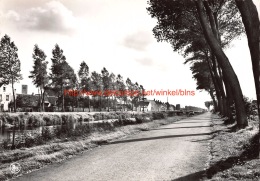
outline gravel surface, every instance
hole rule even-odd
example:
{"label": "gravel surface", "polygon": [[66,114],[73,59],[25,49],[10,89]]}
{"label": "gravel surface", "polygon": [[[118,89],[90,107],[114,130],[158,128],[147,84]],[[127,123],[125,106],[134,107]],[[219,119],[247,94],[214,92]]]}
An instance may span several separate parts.
{"label": "gravel surface", "polygon": [[209,158],[209,148],[208,141],[211,137],[211,113],[207,113],[200,115],[191,117],[166,126],[162,126],[158,128],[128,137],[121,140],[117,140],[108,144],[83,153],[83,154],[72,158],[64,162],[51,165],[42,169],[22,176],[14,179],[18,181],[79,181],[163,181],[175,181],[188,180],[195,181],[204,175],[204,169]]}

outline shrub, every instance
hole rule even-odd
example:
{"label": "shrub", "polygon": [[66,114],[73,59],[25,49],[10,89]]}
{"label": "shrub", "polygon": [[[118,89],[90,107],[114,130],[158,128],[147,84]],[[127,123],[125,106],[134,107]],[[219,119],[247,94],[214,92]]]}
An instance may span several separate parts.
{"label": "shrub", "polygon": [[43,139],[42,135],[38,134],[34,137],[35,143],[37,145],[45,144],[44,143],[44,137]]}
{"label": "shrub", "polygon": [[52,139],[53,136],[49,128],[47,127],[44,128],[43,126],[42,131],[42,135],[43,139],[47,141],[51,139]]}
{"label": "shrub", "polygon": [[251,100],[247,97],[244,96],[243,99],[244,97],[244,104],[246,111],[247,116],[254,115],[255,113],[256,110],[257,112],[257,106],[253,104]]}
{"label": "shrub", "polygon": [[176,115],[177,114],[173,111],[168,111],[167,114],[168,117],[172,117]]}
{"label": "shrub", "polygon": [[43,119],[45,121],[45,125],[48,126],[52,125],[51,121],[50,116],[44,116]]}
{"label": "shrub", "polygon": [[31,146],[35,145],[35,141],[33,137],[28,135],[25,137],[25,146],[28,147],[33,147]]}
{"label": "shrub", "polygon": [[144,122],[144,118],[142,114],[137,114],[135,118],[136,119],[136,123],[140,124]]}
{"label": "shrub", "polygon": [[37,115],[38,116],[34,115],[30,115],[28,119],[28,124],[31,126],[36,127],[41,125],[41,120],[39,116]]}
{"label": "shrub", "polygon": [[163,119],[167,118],[167,113],[165,112],[153,112],[152,115],[152,117],[154,120],[159,119]]}
{"label": "shrub", "polygon": [[4,141],[3,139],[2,148],[4,149],[8,149],[8,145],[10,144],[10,141],[6,139]]}
{"label": "shrub", "polygon": [[102,117],[101,113],[97,113],[93,115],[95,121],[102,120],[103,119],[103,115]]}

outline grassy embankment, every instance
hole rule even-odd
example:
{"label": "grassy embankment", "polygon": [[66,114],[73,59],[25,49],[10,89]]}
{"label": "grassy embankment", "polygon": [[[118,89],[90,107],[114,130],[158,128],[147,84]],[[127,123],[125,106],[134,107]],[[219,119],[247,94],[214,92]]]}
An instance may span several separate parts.
{"label": "grassy embankment", "polygon": [[224,120],[213,114],[213,131],[215,132],[212,139],[210,143],[211,154],[211,158],[207,172],[208,180],[215,181],[239,181],[237,180],[246,181],[260,181],[260,160],[257,158],[258,154],[257,148],[258,144],[258,120],[257,116],[251,116],[249,120],[249,125],[247,128],[240,130],[236,132],[234,129],[234,125],[224,125]]}
{"label": "grassy embankment", "polygon": [[[187,116],[174,116],[174,112],[163,113],[156,112],[158,113],[98,113],[94,114],[78,113],[35,113],[23,114],[19,113],[2,115],[1,119],[6,123],[11,124],[15,123],[22,125],[26,124],[31,126],[64,124],[61,128],[55,131],[45,130],[39,135],[29,136],[25,138],[25,142],[16,146],[20,149],[11,150],[7,147],[0,149],[0,181],[14,177],[9,168],[10,163],[18,162],[22,168],[20,175],[42,167],[49,164],[62,161],[82,152],[93,148],[101,144],[133,134],[151,129],[180,120]],[[74,121],[79,123],[76,127],[72,128]],[[97,121],[99,123],[90,124],[88,123]]]}

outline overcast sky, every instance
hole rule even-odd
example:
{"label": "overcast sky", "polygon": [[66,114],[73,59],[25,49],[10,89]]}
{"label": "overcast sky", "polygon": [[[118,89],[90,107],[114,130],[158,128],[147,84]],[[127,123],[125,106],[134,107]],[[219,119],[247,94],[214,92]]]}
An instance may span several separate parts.
{"label": "overcast sky", "polygon": [[[156,24],[156,20],[151,18],[146,11],[147,4],[147,0],[63,0],[59,1],[41,0],[0,0],[0,37],[7,33],[18,47],[18,54],[21,61],[21,70],[24,78],[17,86],[17,92],[21,93],[21,84],[27,84],[29,87],[29,93],[37,93],[37,89],[32,85],[31,81],[28,77],[33,65],[32,54],[33,48],[36,43],[46,52],[49,63],[48,68],[51,66],[51,52],[56,42],[62,48],[69,64],[74,68],[75,72],[78,71],[80,62],[86,61],[91,71],[101,72],[102,67],[106,67],[109,72],[122,75],[125,81],[128,76],[133,81],[143,85],[146,89],[169,90],[183,89],[195,91],[195,96],[168,96],[170,104],[192,105],[193,106],[204,107],[204,101],[210,100],[210,96],[205,92],[196,91],[196,84],[192,77],[189,65],[183,65],[184,58],[172,50],[171,45],[166,43],[158,43],[152,34],[152,29]],[[255,100],[255,93],[251,63],[246,37],[242,37],[241,40],[237,40],[233,43],[233,47],[226,51],[231,63],[237,74],[244,94],[250,98]],[[165,102],[167,98],[166,96],[159,96],[155,98]],[[147,99],[154,99],[150,95]],[[259,5],[259,0],[255,0]]]}

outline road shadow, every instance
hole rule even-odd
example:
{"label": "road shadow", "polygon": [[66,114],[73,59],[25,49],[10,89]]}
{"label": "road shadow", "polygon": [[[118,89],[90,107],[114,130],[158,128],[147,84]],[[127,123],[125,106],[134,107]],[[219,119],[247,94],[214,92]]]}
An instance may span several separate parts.
{"label": "road shadow", "polygon": [[187,117],[193,120],[209,120],[210,122],[211,118],[203,118],[197,117],[199,118],[195,117]]}
{"label": "road shadow", "polygon": [[206,171],[198,171],[200,172],[196,172],[182,177],[177,178],[171,181],[200,181],[204,179],[202,178],[206,178]]}
{"label": "road shadow", "polygon": [[212,140],[212,137],[211,137],[207,139],[194,140],[190,142],[202,142]]}
{"label": "road shadow", "polygon": [[199,122],[193,121],[195,122],[191,122],[187,121],[189,122],[182,121],[178,121],[180,122],[175,122],[171,124],[177,124],[190,123],[202,123],[204,122]]}
{"label": "road shadow", "polygon": [[114,144],[127,143],[131,142],[146,141],[152,140],[165,139],[169,138],[184,137],[198,136],[211,135],[213,134],[213,132],[209,132],[209,133],[191,134],[175,135],[162,136],[154,137],[143,138],[133,139],[125,140],[110,142],[107,144]]}
{"label": "road shadow", "polygon": [[169,129],[173,129],[186,128],[195,128],[208,127],[212,127],[210,126],[194,126],[192,127],[179,127],[171,128],[167,128],[153,129],[149,129],[152,130],[160,130]]}

